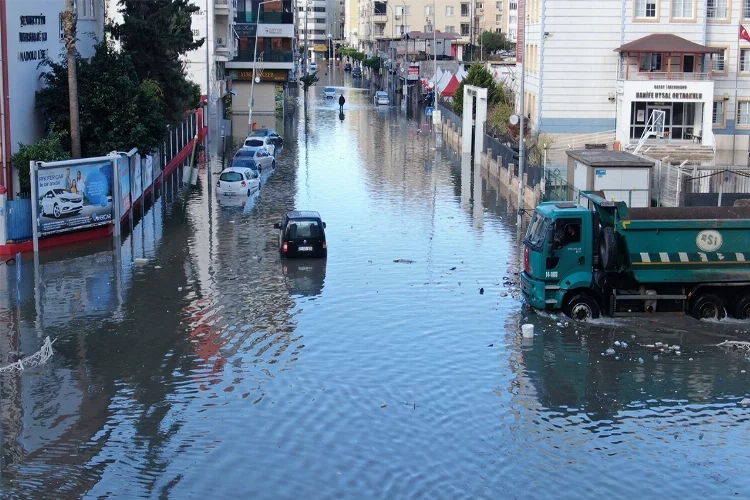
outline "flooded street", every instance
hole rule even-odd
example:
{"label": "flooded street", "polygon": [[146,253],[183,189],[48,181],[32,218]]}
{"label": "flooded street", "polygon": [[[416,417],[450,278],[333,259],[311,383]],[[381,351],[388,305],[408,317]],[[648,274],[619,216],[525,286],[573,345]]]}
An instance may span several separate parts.
{"label": "flooded street", "polygon": [[[262,190],[249,198],[217,197],[214,189],[223,161],[217,156],[188,195],[178,175],[167,181],[118,250],[108,240],[78,248],[46,251],[0,267],[0,351],[36,352],[47,335],[55,341],[53,357],[42,367],[0,374],[0,488],[4,498],[655,498],[746,498],[750,492],[750,407],[739,402],[750,395],[750,359],[714,346],[726,338],[750,340],[750,324],[738,322],[698,322],[689,318],[605,319],[586,325],[526,310],[517,294],[519,242],[515,211],[491,185],[447,149],[437,148],[426,117],[410,118],[396,106],[375,108],[369,91],[353,88],[350,77],[335,76],[347,99],[342,121],[336,103],[321,96],[327,75],[310,91],[308,106],[277,129],[285,141],[274,172],[264,172]],[[288,209],[319,211],[327,226],[328,256],[326,260],[280,260],[275,224]],[[535,324],[535,338],[521,339],[520,324]],[[679,350],[656,348],[657,342],[680,346]]]}

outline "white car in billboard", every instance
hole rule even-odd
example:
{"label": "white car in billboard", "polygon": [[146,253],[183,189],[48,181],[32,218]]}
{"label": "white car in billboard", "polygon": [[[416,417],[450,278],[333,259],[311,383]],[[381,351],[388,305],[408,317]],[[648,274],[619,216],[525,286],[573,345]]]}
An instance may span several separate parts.
{"label": "white car in billboard", "polygon": [[46,192],[43,197],[41,203],[42,211],[42,215],[48,216],[50,215],[57,218],[67,214],[78,214],[83,208],[83,199],[82,195],[59,189],[53,189]]}

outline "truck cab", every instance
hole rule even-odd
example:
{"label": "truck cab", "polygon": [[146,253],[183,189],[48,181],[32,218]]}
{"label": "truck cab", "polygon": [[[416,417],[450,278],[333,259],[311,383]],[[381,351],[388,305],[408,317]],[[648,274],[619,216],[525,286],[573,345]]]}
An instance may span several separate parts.
{"label": "truck cab", "polygon": [[598,317],[600,313],[600,306],[592,296],[584,292],[592,286],[594,265],[595,227],[599,225],[595,220],[595,212],[583,206],[569,202],[545,202],[537,206],[524,239],[524,268],[522,274],[522,290],[530,305],[538,309],[562,310],[574,319],[585,319]]}

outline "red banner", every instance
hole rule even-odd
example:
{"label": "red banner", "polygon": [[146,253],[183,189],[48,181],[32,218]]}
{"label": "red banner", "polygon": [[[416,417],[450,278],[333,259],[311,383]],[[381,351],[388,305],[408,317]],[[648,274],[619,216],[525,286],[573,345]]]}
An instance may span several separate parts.
{"label": "red banner", "polygon": [[518,16],[517,31],[516,54],[516,63],[523,63],[525,44],[524,39],[525,41],[524,25],[525,27],[525,6],[526,0],[518,0]]}

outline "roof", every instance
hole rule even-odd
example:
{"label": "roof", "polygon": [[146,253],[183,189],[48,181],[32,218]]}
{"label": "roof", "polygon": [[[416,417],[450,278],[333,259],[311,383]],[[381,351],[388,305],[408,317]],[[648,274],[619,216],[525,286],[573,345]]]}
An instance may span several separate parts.
{"label": "roof", "polygon": [[625,44],[616,49],[615,52],[626,53],[690,53],[695,54],[718,53],[723,53],[725,49],[708,47],[690,41],[672,34],[652,34]]}
{"label": "roof", "polygon": [[453,96],[455,92],[459,85],[459,82],[456,76],[457,75],[453,75],[451,79],[441,93],[441,96]]}
{"label": "roof", "polygon": [[286,215],[291,219],[297,219],[316,218],[320,219],[321,217],[319,213],[315,211],[298,211],[294,210],[292,211],[288,211]]}
{"label": "roof", "polygon": [[434,32],[430,32],[410,31],[407,35],[408,38],[414,40],[431,40],[435,39],[448,40],[456,40],[462,37],[458,33],[452,32],[442,32],[438,30]]}
{"label": "roof", "polygon": [[602,149],[591,149],[589,150],[566,150],[567,155],[584,164],[589,166],[600,167],[628,167],[651,168],[656,164],[652,161],[624,151],[617,151]]}

